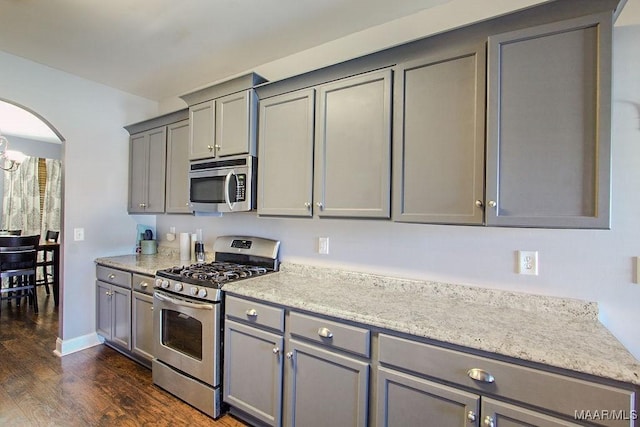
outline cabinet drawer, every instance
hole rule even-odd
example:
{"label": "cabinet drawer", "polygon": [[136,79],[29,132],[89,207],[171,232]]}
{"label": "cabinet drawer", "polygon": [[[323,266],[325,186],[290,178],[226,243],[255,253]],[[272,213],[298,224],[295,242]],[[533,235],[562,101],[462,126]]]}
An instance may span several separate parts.
{"label": "cabinet drawer", "polygon": [[227,316],[245,321],[254,324],[277,330],[283,333],[284,329],[284,309],[230,296],[225,296],[225,311]]}
{"label": "cabinet drawer", "polygon": [[135,291],[151,294],[153,291],[154,277],[133,273],[132,276],[132,286]]}
{"label": "cabinet drawer", "polygon": [[299,337],[334,348],[340,349],[367,357],[370,355],[370,331],[366,329],[323,319],[294,312],[292,312],[289,319],[290,333]]}
{"label": "cabinet drawer", "polygon": [[[461,352],[381,334],[379,338],[379,358],[381,363],[417,373],[440,380],[461,385],[476,390],[482,394],[490,394],[515,400],[573,417],[577,411],[585,410],[596,411],[603,408],[621,410],[628,414],[634,407],[635,396],[633,391],[594,383]],[[481,369],[492,376],[495,382],[489,383],[471,379],[467,372],[472,369]],[[616,423],[610,425],[626,425]]]}
{"label": "cabinet drawer", "polygon": [[131,288],[131,273],[126,271],[98,265],[96,269],[96,276],[98,280],[120,286],[122,287]]}

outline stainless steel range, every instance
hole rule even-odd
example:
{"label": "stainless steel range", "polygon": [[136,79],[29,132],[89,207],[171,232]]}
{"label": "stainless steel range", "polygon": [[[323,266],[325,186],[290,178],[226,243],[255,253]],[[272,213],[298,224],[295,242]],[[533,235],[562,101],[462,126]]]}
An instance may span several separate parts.
{"label": "stainless steel range", "polygon": [[214,244],[215,262],[195,264],[170,268],[156,271],[154,299],[154,358],[152,362],[153,382],[215,419],[221,415],[221,383],[223,308],[223,292],[225,283],[277,271],[279,241],[254,237],[236,236],[223,236],[217,238]]}

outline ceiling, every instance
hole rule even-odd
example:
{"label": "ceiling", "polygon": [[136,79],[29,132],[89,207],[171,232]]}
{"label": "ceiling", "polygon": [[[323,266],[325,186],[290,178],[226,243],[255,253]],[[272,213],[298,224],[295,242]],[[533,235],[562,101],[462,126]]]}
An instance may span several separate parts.
{"label": "ceiling", "polygon": [[153,100],[160,100],[189,92],[204,85],[227,78],[254,67],[365,29],[451,1],[446,0],[172,0],[0,0],[0,50],[134,94]]}

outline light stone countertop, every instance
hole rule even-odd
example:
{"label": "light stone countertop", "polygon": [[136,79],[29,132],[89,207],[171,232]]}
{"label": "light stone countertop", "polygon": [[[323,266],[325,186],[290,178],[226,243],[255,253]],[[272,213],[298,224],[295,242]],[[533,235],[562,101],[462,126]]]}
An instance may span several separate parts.
{"label": "light stone countertop", "polygon": [[597,304],[573,299],[549,297],[466,286],[402,279],[292,264],[282,264],[280,272],[225,284],[224,289],[227,293],[254,298],[293,308],[466,347],[629,383],[640,385],[640,364],[608,330],[597,320]]}
{"label": "light stone countertop", "polygon": [[[396,278],[325,268],[283,263],[279,272],[225,284],[224,289],[227,293],[254,298],[293,308],[457,345],[607,378],[640,385],[640,364],[598,320],[597,304],[580,300],[550,297],[450,284]],[[123,255],[96,259],[97,264],[153,276],[158,269],[190,264],[192,261],[182,261],[176,252],[159,249],[157,255]]]}

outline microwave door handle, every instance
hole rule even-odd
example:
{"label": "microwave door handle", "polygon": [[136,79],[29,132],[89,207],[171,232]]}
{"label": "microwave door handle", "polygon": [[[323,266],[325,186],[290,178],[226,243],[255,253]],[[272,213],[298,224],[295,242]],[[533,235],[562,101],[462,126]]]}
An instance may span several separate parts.
{"label": "microwave door handle", "polygon": [[236,174],[232,171],[231,171],[226,175],[225,180],[225,200],[231,212],[235,206],[235,202],[233,203],[230,202],[230,196],[229,185],[231,180],[231,176],[233,176]]}

